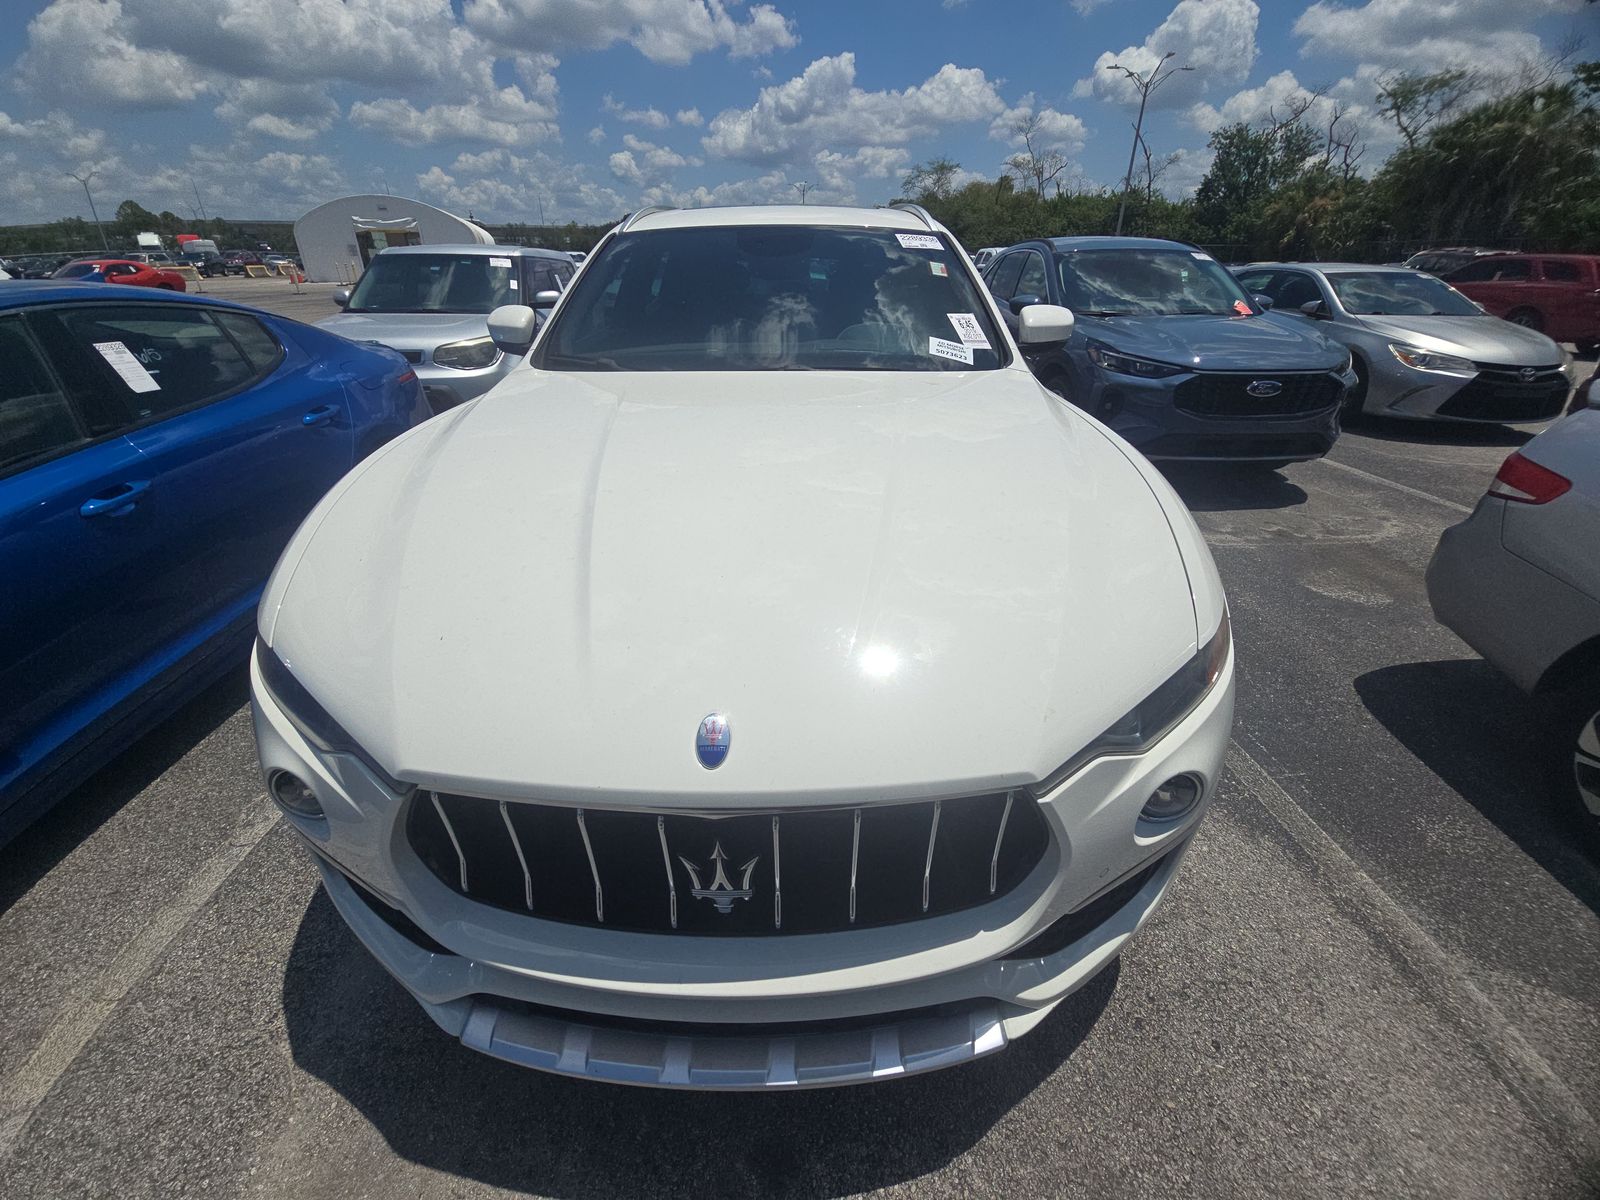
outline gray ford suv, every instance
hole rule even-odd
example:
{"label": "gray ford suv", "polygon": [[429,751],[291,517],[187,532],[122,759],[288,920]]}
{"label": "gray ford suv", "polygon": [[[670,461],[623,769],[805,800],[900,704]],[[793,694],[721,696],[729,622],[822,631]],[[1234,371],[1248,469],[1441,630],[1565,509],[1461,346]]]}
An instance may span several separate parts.
{"label": "gray ford suv", "polygon": [[375,256],[351,292],[339,294],[344,311],[317,324],[352,340],[382,344],[400,352],[415,368],[434,413],[459,405],[489,390],[521,359],[498,351],[488,334],[487,317],[494,308],[507,304],[533,304],[539,292],[562,291],[577,269],[568,255],[558,251],[491,245],[419,245],[388,248]]}

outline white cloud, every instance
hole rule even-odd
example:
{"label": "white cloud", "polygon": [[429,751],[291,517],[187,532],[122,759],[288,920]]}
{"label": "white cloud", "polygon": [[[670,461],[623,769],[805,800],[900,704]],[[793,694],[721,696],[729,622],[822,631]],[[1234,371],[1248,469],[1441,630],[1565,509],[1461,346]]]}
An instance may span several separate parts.
{"label": "white cloud", "polygon": [[1039,106],[1036,96],[1030,92],[1023,96],[1016,105],[1002,113],[990,123],[989,137],[1019,148],[1025,144],[1020,127],[1037,115],[1037,128],[1035,132],[1035,149],[1039,151],[1058,151],[1071,157],[1081,153],[1087,139],[1088,131],[1084,121],[1072,114],[1062,113],[1048,106]]}
{"label": "white cloud", "polygon": [[608,93],[602,98],[602,110],[623,122],[637,124],[653,129],[664,129],[670,126],[671,120],[666,114],[652,107],[641,109],[629,109]]}
{"label": "white cloud", "polygon": [[134,41],[121,0],[54,0],[27,24],[28,46],[15,65],[15,83],[25,91],[48,98],[134,107],[162,107],[187,103],[211,88],[211,81],[175,53],[140,48]]}
{"label": "white cloud", "polygon": [[[1377,113],[1374,102],[1379,86],[1379,67],[1369,65],[1325,88],[1314,99],[1304,118],[1312,127],[1325,134],[1336,114],[1343,112],[1340,133],[1358,132],[1368,149],[1362,165],[1370,170],[1381,164],[1393,150],[1399,138],[1394,126]],[[1208,134],[1223,126],[1239,122],[1258,123],[1273,116],[1285,114],[1291,101],[1311,95],[1313,90],[1302,84],[1292,71],[1282,70],[1258,87],[1240,90],[1217,107],[1203,102],[1192,107],[1187,115],[1193,125]]]}
{"label": "white cloud", "polygon": [[1091,74],[1075,84],[1074,97],[1090,97],[1136,107],[1140,101],[1137,89],[1114,65],[1128,68],[1146,77],[1169,51],[1178,52],[1171,66],[1191,65],[1195,70],[1176,74],[1156,88],[1148,101],[1152,109],[1179,109],[1197,103],[1212,86],[1235,87],[1244,82],[1257,58],[1256,34],[1260,11],[1254,0],[1180,0],[1168,16],[1140,45],[1128,46],[1119,53],[1107,51],[1098,56]]}
{"label": "white cloud", "polygon": [[701,126],[705,121],[697,107],[678,110],[674,119],[678,124],[695,127]]}
{"label": "white cloud", "polygon": [[613,188],[591,181],[585,169],[537,150],[525,157],[500,148],[477,154],[459,154],[448,170],[436,165],[415,177],[419,195],[452,211],[471,212],[483,219],[534,222],[542,215],[545,222],[601,222],[619,217],[629,206]]}
{"label": "white cloud", "polygon": [[1086,16],[1110,2],[1110,0],[1071,0],[1073,9],[1081,15]]}
{"label": "white cloud", "polygon": [[349,120],[354,127],[382,134],[394,141],[429,143],[451,140],[485,142],[509,147],[559,137],[554,108],[547,100],[528,96],[519,86],[512,85],[464,104],[436,104],[419,110],[406,99],[392,98],[356,102],[350,107]]}
{"label": "white cloud", "polygon": [[855,56],[849,52],[813,61],[802,74],[782,84],[762,88],[755,104],[748,109],[727,109],[713,119],[702,145],[711,156],[746,162],[770,164],[808,160],[818,149],[902,144],[954,124],[992,118],[1006,108],[983,70],[946,65],[922,83],[899,91],[865,91],[854,86]]}
{"label": "white cloud", "polygon": [[598,146],[604,143],[607,137],[607,134],[604,126],[596,126],[591,128],[586,136],[586,140],[592,145]]}
{"label": "white cloud", "polygon": [[821,190],[819,196],[830,196],[839,202],[853,202],[856,198],[855,176],[874,179],[900,178],[910,166],[911,157],[906,149],[898,147],[866,146],[849,155],[827,150],[820,151],[814,156],[813,164]]}
{"label": "white cloud", "polygon": [[1370,0],[1363,4],[1342,4],[1321,0],[1309,6],[1294,23],[1294,34],[1304,39],[1301,56],[1326,55],[1367,61],[1398,69],[1437,69],[1450,66],[1501,67],[1540,57],[1543,49],[1540,38],[1528,26],[1541,17],[1577,12],[1583,7],[1582,0],[1397,0]]}
{"label": "white cloud", "polygon": [[310,141],[330,128],[339,114],[338,105],[320,88],[304,85],[288,85],[260,80],[246,80],[232,86],[226,99],[213,110],[218,118],[259,135],[297,141]]}
{"label": "white cloud", "polygon": [[603,49],[620,42],[628,43],[653,62],[677,66],[686,64],[696,55],[725,47],[732,58],[755,56],[794,46],[799,41],[792,22],[769,4],[756,4],[739,20],[740,0],[467,0],[463,14],[468,27],[497,45],[536,50]]}

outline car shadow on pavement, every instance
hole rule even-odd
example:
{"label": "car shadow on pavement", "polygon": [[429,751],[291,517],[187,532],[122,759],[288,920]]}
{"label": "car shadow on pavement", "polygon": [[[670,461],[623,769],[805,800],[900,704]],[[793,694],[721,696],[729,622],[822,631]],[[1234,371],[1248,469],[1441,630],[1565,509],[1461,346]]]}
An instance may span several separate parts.
{"label": "car shadow on pavement", "polygon": [[1192,512],[1209,512],[1281,509],[1306,503],[1308,493],[1276,471],[1248,465],[1217,463],[1189,463],[1173,461],[1159,464],[1159,469]]}
{"label": "car shadow on pavement", "polygon": [[1374,440],[1459,447],[1482,446],[1515,449],[1529,442],[1544,426],[1520,426],[1441,421],[1406,420],[1375,415],[1365,415],[1347,425],[1347,432]]}
{"label": "car shadow on pavement", "polygon": [[[395,1153],[414,1164],[500,1187],[559,1197],[642,1196],[695,1194],[829,1197],[857,1193],[914,1179],[943,1167],[968,1149],[1065,1062],[1088,1035],[1117,988],[1118,966],[1114,961],[1032,1032],[996,1055],[934,1074],[856,1087],[775,1094],[676,1092],[577,1081],[514,1066],[472,1052],[444,1034],[360,946],[319,887],[303,919],[287,966],[283,994],[290,1047],[296,1064],[337,1091],[376,1129]],[[338,1145],[301,1147],[305,1154],[338,1154]]]}
{"label": "car shadow on pavement", "polygon": [[1553,752],[1537,706],[1484,661],[1475,658],[1388,666],[1357,677],[1353,686],[1366,708],[1408,751],[1471,804],[1587,907],[1600,914],[1600,867],[1586,854],[1584,832],[1554,791],[1550,756]]}
{"label": "car shadow on pavement", "polygon": [[242,665],[196,694],[174,713],[36,819],[11,842],[0,849],[0,914],[6,911],[122,807],[161,776],[249,700],[248,674]]}

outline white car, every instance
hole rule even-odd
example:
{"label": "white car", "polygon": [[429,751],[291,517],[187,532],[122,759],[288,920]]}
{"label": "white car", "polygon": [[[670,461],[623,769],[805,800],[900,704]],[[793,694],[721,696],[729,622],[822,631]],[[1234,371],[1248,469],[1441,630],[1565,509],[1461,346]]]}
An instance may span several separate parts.
{"label": "white car", "polygon": [[[1232,722],[1233,664],[1226,601],[1211,557],[1184,506],[1151,465],[1093,419],[1039,386],[957,242],[920,210],[803,206],[642,212],[610,231],[537,334],[530,308],[497,309],[489,326],[503,349],[529,358],[491,392],[389,443],[335,488],[293,538],[264,594],[251,674],[256,735],[269,790],[313,853],[332,901],[362,941],[449,1034],[495,1057],[579,1077],[684,1088],[786,1088],[865,1081],[942,1067],[1001,1049],[1109,963],[1165,897],[1218,782]],[[1071,313],[1042,304],[1025,310],[1019,340],[1056,346],[1071,332]]]}

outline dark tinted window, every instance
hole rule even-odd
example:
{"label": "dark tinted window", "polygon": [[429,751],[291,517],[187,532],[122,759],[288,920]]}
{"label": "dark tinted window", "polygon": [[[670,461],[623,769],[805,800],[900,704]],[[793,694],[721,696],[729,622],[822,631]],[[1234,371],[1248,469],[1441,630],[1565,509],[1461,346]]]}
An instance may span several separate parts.
{"label": "dark tinted window", "polygon": [[283,355],[282,347],[273,333],[259,321],[247,315],[238,313],[215,312],[211,315],[236,341],[256,372],[264,373],[276,367]]}
{"label": "dark tinted window", "polygon": [[357,284],[345,311],[351,312],[427,313],[431,312],[488,313],[500,305],[519,302],[513,258],[482,254],[454,255],[442,254],[381,254],[374,258]]}
{"label": "dark tinted window", "polygon": [[1531,273],[1531,263],[1525,259],[1513,259],[1496,256],[1485,256],[1449,275],[1450,282],[1476,282],[1529,279]]}
{"label": "dark tinted window", "polygon": [[1278,277],[1267,271],[1255,271],[1238,275],[1241,286],[1249,292],[1267,295],[1277,300]]}
{"label": "dark tinted window", "polygon": [[959,250],[932,233],[831,227],[752,225],[638,231],[614,237],[587,265],[539,344],[534,365],[550,370],[929,370],[992,369],[1000,364],[999,340]]}
{"label": "dark tinted window", "polygon": [[60,391],[18,316],[0,318],[0,391],[0,472],[8,471],[86,440],[66,396]]}
{"label": "dark tinted window", "polygon": [[1001,299],[1009,299],[1015,294],[1017,282],[1024,264],[1024,254],[1018,253],[1002,257],[993,267],[989,276],[989,282],[992,293]]}
{"label": "dark tinted window", "polygon": [[1066,307],[1092,315],[1248,315],[1253,311],[1238,281],[1206,253],[1181,249],[1129,248],[1068,251],[1060,257],[1059,268]]}
{"label": "dark tinted window", "polygon": [[80,278],[96,271],[97,267],[92,263],[70,263],[56,271],[54,277],[62,279]]}
{"label": "dark tinted window", "polygon": [[1013,295],[1032,295],[1048,301],[1048,283],[1043,256],[1034,251],[1021,256],[1023,260],[1023,267]]}
{"label": "dark tinted window", "polygon": [[1287,310],[1297,310],[1307,303],[1323,301],[1323,296],[1314,279],[1302,273],[1294,272],[1286,272],[1279,275],[1275,281],[1276,291],[1265,293],[1273,299],[1275,308]]}
{"label": "dark tinted window", "polygon": [[245,386],[260,374],[235,343],[203,310],[144,304],[77,307],[54,314],[75,348],[93,362],[99,385],[127,410],[132,423],[143,423],[220,398]]}
{"label": "dark tinted window", "polygon": [[1551,281],[1578,282],[1581,278],[1581,274],[1578,264],[1570,261],[1552,260],[1542,260],[1542,269],[1544,278]]}

